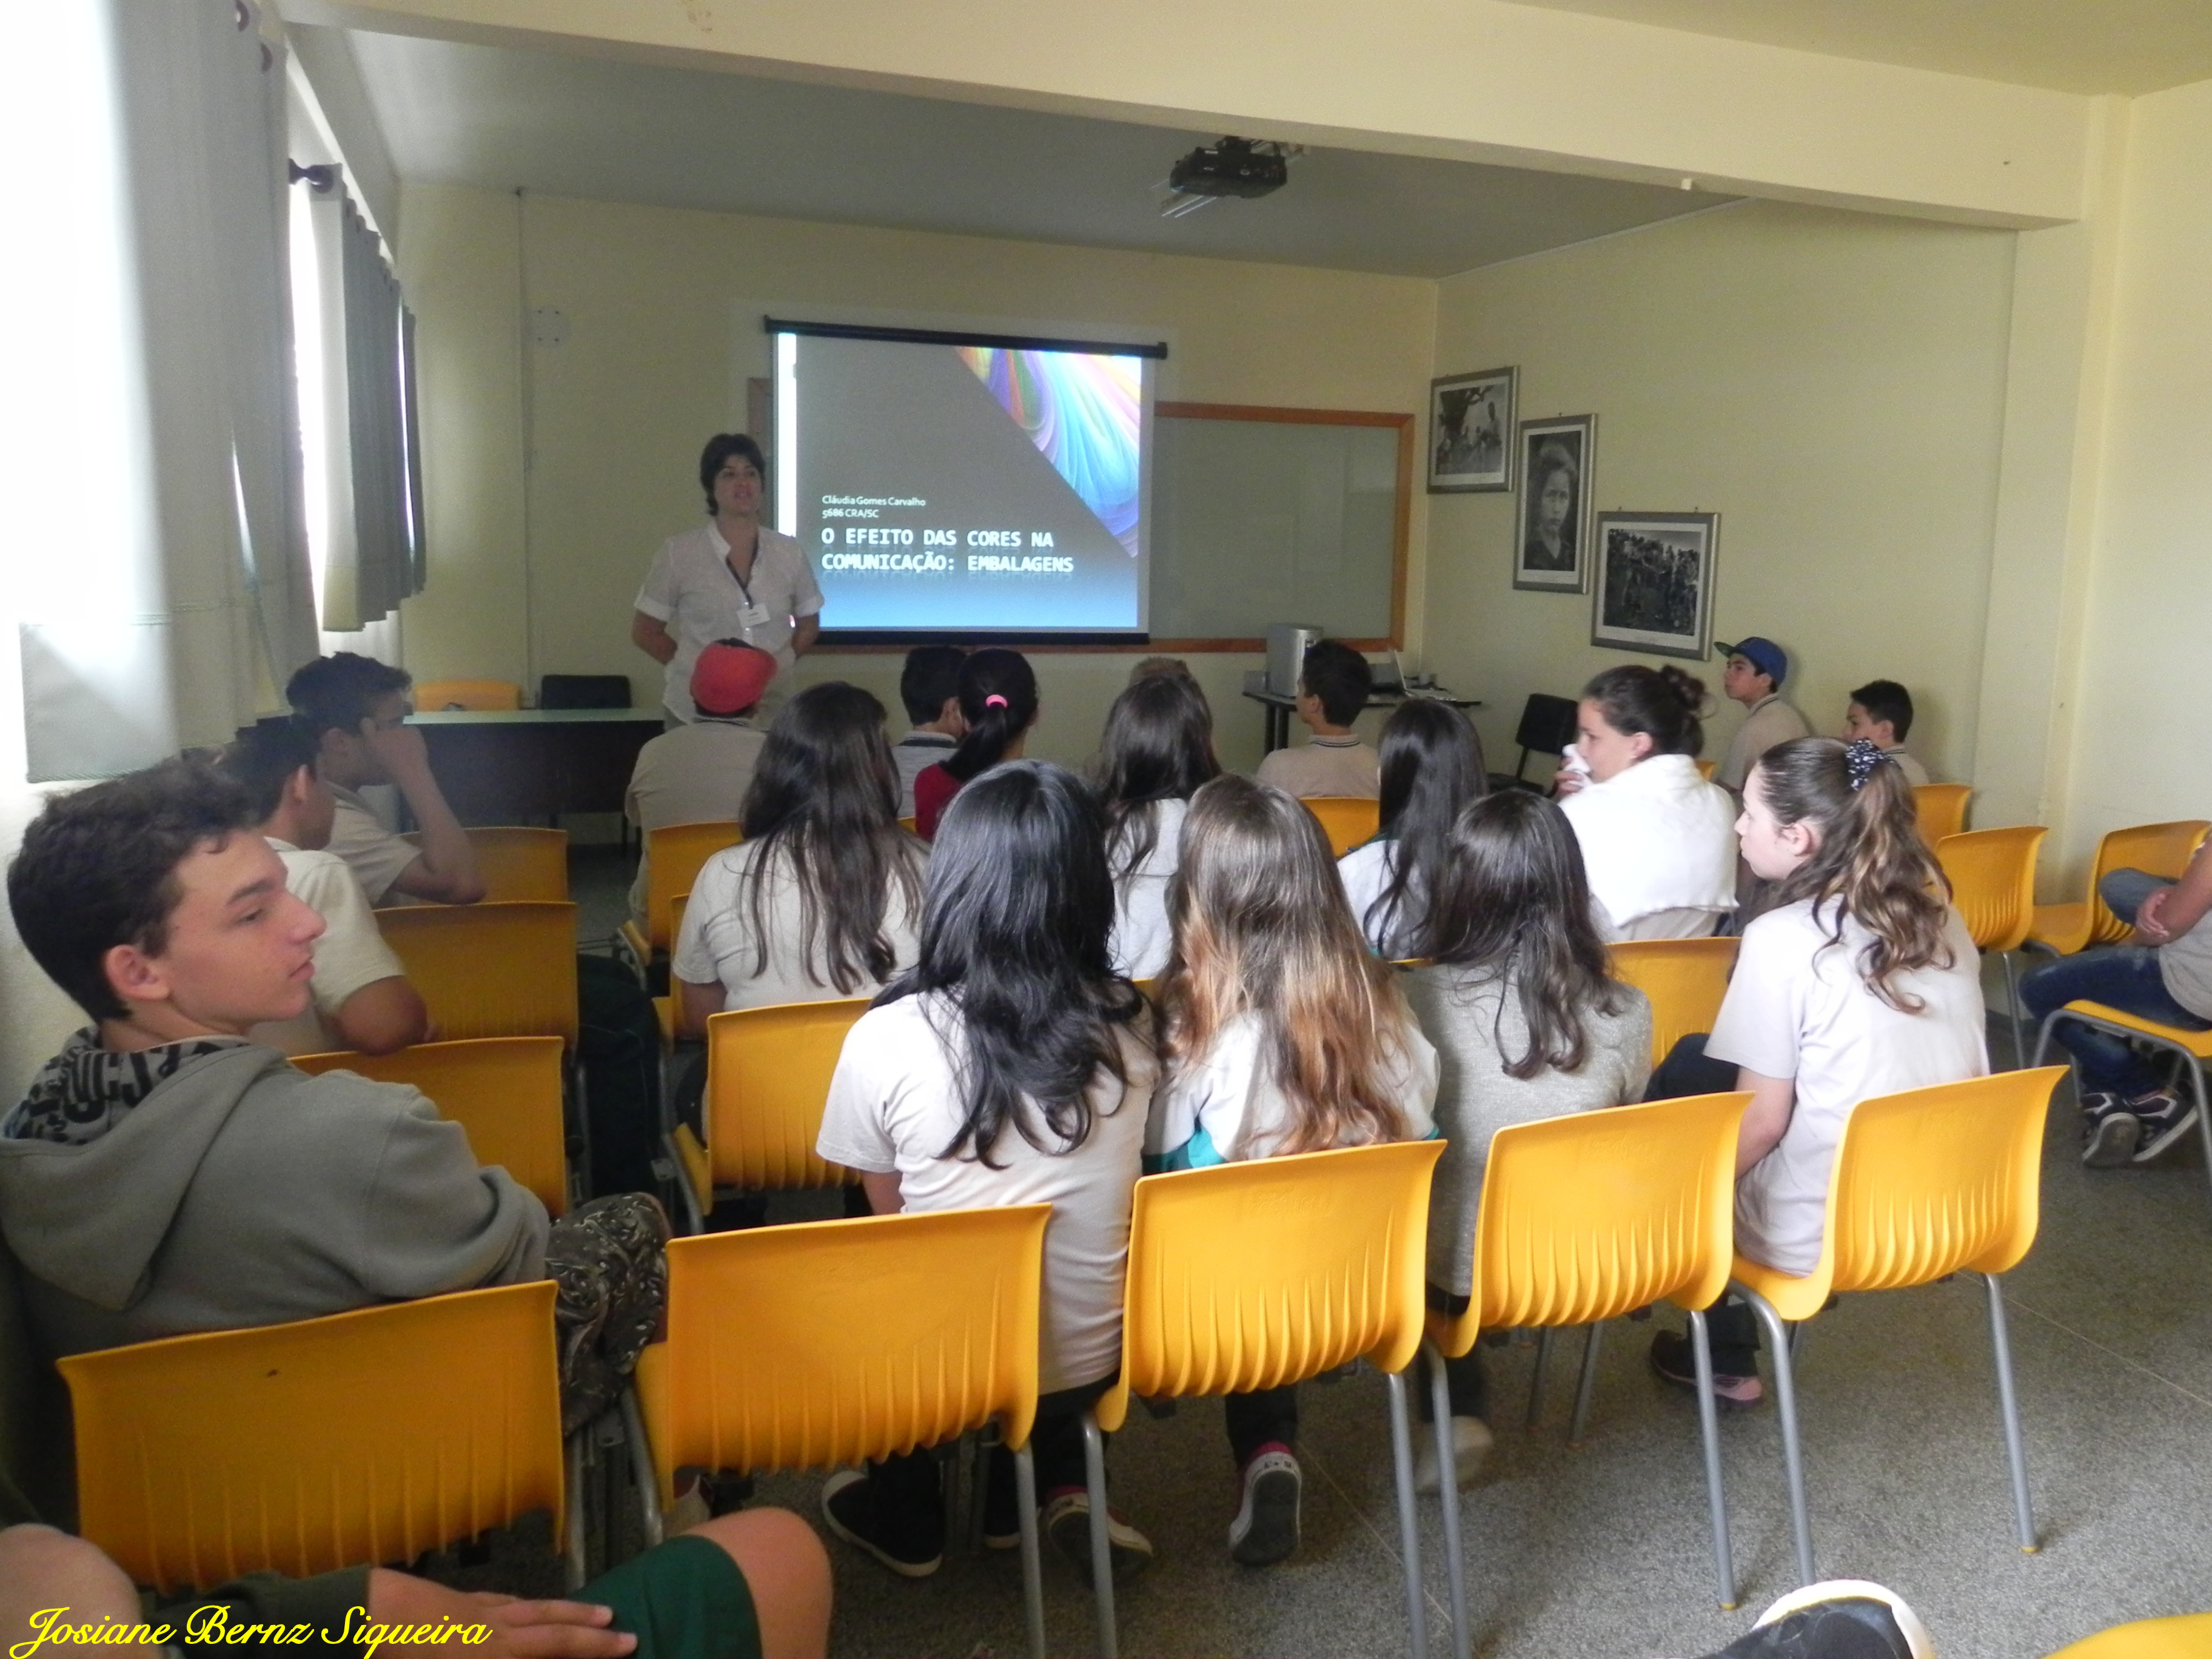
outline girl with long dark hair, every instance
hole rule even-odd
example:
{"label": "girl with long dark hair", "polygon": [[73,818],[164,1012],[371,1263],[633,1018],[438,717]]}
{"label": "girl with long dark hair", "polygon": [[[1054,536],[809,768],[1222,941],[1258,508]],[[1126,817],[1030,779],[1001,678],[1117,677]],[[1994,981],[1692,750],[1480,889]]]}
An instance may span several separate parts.
{"label": "girl with long dark hair", "polygon": [[933,839],[945,807],[964,784],[1001,762],[1022,757],[1028,733],[1039,714],[1037,684],[1027,659],[1013,650],[989,647],[971,652],[960,666],[957,694],[967,731],[951,756],[917,774],[914,789],[917,833],[926,840]]}
{"label": "girl with long dark hair", "polygon": [[1106,813],[1109,867],[1115,889],[1116,912],[1111,949],[1116,970],[1133,979],[1152,979],[1165,968],[1172,945],[1167,911],[1168,885],[1176,871],[1182,825],[1193,792],[1221,773],[1213,749],[1211,711],[1201,689],[1186,675],[1158,672],[1133,681],[1111,705],[1092,776]]}
{"label": "girl with long dark hair", "polygon": [[[1774,905],[1745,927],[1735,970],[1710,1036],[1685,1038],[1653,1081],[1654,1098],[1741,1088],[1753,1097],[1742,1121],[1737,1158],[1735,1243],[1741,1254],[1788,1273],[1809,1273],[1822,1253],[1829,1180],[1846,1120],[1862,1099],[1988,1074],[1986,1030],[1977,947],[1948,896],[1948,884],[1917,830],[1914,798],[1902,770],[1871,742],[1804,737],[1768,749],[1747,776],[1739,833],[1752,873],[1778,885]],[[1756,1328],[1747,1307],[1731,1302],[1711,1315],[1715,1394],[1723,1406],[1749,1406],[1764,1393],[1756,1369]],[[1668,1381],[1695,1388],[1687,1339],[1663,1331],[1653,1339],[1652,1364]]]}
{"label": "girl with long dark hair", "polygon": [[1453,825],[1468,803],[1488,791],[1488,779],[1480,738],[1462,714],[1445,702],[1408,698],[1391,715],[1381,732],[1379,828],[1376,837],[1346,853],[1338,866],[1347,898],[1370,947],[1386,958],[1402,958],[1420,927],[1425,902]]}
{"label": "girl with long dark hair", "polygon": [[1558,787],[1561,805],[1581,846],[1590,887],[1613,937],[1633,939],[1707,936],[1736,902],[1735,806],[1729,793],[1699,776],[1695,757],[1703,743],[1704,684],[1680,668],[1628,665],[1603,672],[1588,683],[1579,706],[1576,755],[1585,770],[1564,769]]}
{"label": "girl with long dark hair", "polygon": [[[1432,1180],[1427,1268],[1431,1304],[1462,1312],[1471,1294],[1474,1232],[1492,1135],[1514,1123],[1616,1106],[1639,1099],[1650,1070],[1650,1008],[1642,993],[1613,980],[1595,922],[1579,847],[1560,809],[1528,792],[1505,790],[1481,797],[1463,810],[1447,839],[1414,952],[1430,961],[1406,978],[1407,997],[1441,1057],[1436,1120],[1449,1144]],[[1480,1347],[1446,1365],[1458,1482],[1474,1478],[1491,1443]],[[1433,1449],[1422,1450],[1417,1473],[1424,1490],[1441,1484]]]}
{"label": "girl with long dark hair", "polygon": [[701,1035],[708,1015],[728,1009],[870,994],[913,962],[927,849],[898,826],[895,775],[881,702],[859,686],[832,681],[809,688],[787,703],[770,728],[742,809],[743,842],[708,859],[693,888],[672,962],[681,1032]]}
{"label": "girl with long dark hair", "polygon": [[[1144,998],[1112,969],[1108,945],[1114,912],[1102,811],[1094,793],[1071,773],[1037,762],[1002,763],[966,786],[945,811],[925,889],[917,958],[851,1030],[831,1083],[817,1149],[823,1158],[858,1170],[878,1213],[1048,1202],[1054,1206],[1044,1246],[1039,1407],[1032,1438],[1044,1529],[1087,1577],[1091,1557],[1079,1413],[1119,1370],[1121,1293],[1132,1202],[1155,1073]],[[923,1452],[830,1479],[822,1501],[830,1529],[908,1577],[933,1572],[942,1553],[943,1522],[937,1464]],[[994,1460],[984,1526],[987,1542],[1010,1547],[1018,1537],[1010,1459]],[[1109,1525],[1117,1577],[1150,1559],[1150,1542],[1117,1517]]]}
{"label": "girl with long dark hair", "polygon": [[[1182,822],[1180,866],[1171,887],[1175,952],[1161,985],[1163,1081],[1155,1095],[1146,1139],[1147,1170],[1174,1170],[1429,1136],[1437,1083],[1437,1054],[1413,1020],[1391,969],[1368,950],[1342,894],[1319,823],[1299,800],[1271,786],[1230,775],[1199,788]],[[1239,1473],[1238,1504],[1228,1534],[1232,1557],[1248,1566],[1273,1563],[1292,1553],[1299,1540],[1302,1474],[1294,1452],[1299,1413],[1295,1385],[1227,1396],[1224,1411],[1232,1457]]]}

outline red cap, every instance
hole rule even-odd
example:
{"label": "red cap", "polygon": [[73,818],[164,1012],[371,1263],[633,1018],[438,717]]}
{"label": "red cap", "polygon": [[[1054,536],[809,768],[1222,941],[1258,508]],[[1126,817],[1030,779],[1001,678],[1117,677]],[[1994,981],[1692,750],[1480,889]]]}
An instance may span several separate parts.
{"label": "red cap", "polygon": [[739,715],[755,706],[778,670],[775,659],[770,653],[751,646],[715,642],[704,647],[696,662],[690,679],[690,694],[699,713],[707,716]]}

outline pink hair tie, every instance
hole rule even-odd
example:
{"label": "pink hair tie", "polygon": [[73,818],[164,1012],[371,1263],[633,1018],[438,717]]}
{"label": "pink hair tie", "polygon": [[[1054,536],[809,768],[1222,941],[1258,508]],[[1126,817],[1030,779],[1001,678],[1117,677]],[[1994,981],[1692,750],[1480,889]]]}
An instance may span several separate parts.
{"label": "pink hair tie", "polygon": [[1004,696],[998,694],[989,694],[984,700],[984,706],[988,708],[1006,708],[1009,707],[1007,700]]}

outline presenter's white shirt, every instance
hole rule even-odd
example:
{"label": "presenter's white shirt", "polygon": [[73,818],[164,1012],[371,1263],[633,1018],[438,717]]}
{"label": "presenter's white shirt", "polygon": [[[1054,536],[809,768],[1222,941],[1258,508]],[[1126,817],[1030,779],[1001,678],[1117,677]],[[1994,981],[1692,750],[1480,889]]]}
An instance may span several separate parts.
{"label": "presenter's white shirt", "polygon": [[727,562],[729,546],[712,520],[669,539],[659,550],[635,603],[635,609],[666,624],[678,647],[665,669],[664,704],[678,719],[689,722],[697,716],[689,691],[692,670],[704,646],[725,639],[738,639],[775,655],[781,672],[796,660],[791,645],[795,619],[817,615],[824,602],[805,552],[795,539],[761,525],[750,579],[742,586]]}
{"label": "presenter's white shirt", "polygon": [[313,946],[313,969],[311,1004],[301,1014],[288,1021],[262,1023],[249,1031],[251,1040],[295,1055],[344,1049],[348,1046],[331,1022],[346,1000],[367,986],[388,978],[404,977],[404,966],[382,938],[365,894],[346,862],[328,851],[301,849],[271,836],[268,842],[285,866],[288,890],[323,917],[326,928]]}
{"label": "presenter's white shirt", "polygon": [[1720,915],[1735,908],[1738,844],[1734,828],[1739,808],[1726,791],[1703,780],[1690,756],[1652,755],[1602,781],[1591,783],[1559,802],[1581,846],[1593,898],[1609,922],[1608,937],[1626,939],[1697,937],[1710,933]]}
{"label": "presenter's white shirt", "polygon": [[[724,1010],[871,996],[881,988],[881,981],[864,975],[850,992],[836,989],[826,966],[825,919],[817,916],[813,949],[806,951],[802,895],[787,859],[778,857],[763,882],[763,918],[768,948],[765,969],[757,969],[759,956],[747,877],[770,843],[744,842],[710,856],[694,883],[672,957],[672,972],[678,980],[701,985],[722,984]],[[890,884],[882,930],[894,953],[893,975],[915,964],[918,909],[907,907],[896,879]],[[927,854],[914,843],[917,894]]]}
{"label": "presenter's white shirt", "polygon": [[1828,943],[1832,923],[1816,921],[1808,899],[1766,913],[1747,926],[1732,979],[1705,1050],[1709,1056],[1772,1078],[1793,1079],[1796,1098],[1780,1143],[1736,1182],[1735,1240],[1742,1254],[1784,1272],[1802,1276],[1817,1264],[1824,1238],[1826,1200],[1833,1163],[1850,1110],[1863,1099],[1989,1074],[1978,952],[1955,909],[1948,914],[1944,933],[1951,963],[1899,976],[1899,1000],[1919,1000],[1923,1011],[1911,1014],[1882,1001],[1867,986],[1856,965],[1872,935],[1854,920],[1845,921],[1839,944]]}
{"label": "presenter's white shirt", "polygon": [[[1109,951],[1116,972],[1133,979],[1154,979],[1166,969],[1172,946],[1172,934],[1167,907],[1167,890],[1178,866],[1180,835],[1188,810],[1187,801],[1172,799],[1137,805],[1109,849],[1109,868],[1115,872],[1115,915]],[[1149,854],[1132,872],[1122,873],[1126,848],[1134,824],[1149,813],[1157,835]]]}
{"label": "presenter's white shirt", "polygon": [[[848,1034],[830,1085],[816,1150],[822,1158],[864,1172],[899,1175],[903,1210],[913,1212],[1048,1202],[1054,1206],[1043,1249],[1039,1387],[1047,1393],[1113,1376],[1120,1364],[1121,1305],[1132,1203],[1155,1077],[1155,1062],[1142,1039],[1124,1027],[1121,1045],[1126,1085],[1101,1069],[1090,1089],[1091,1125],[1088,1138],[1075,1146],[1042,1151],[1010,1126],[990,1151],[995,1170],[977,1158],[941,1157],[965,1117],[958,1078],[962,1017],[952,996],[908,996],[863,1015]],[[1028,1107],[1041,1139],[1054,1142],[1033,1107]]]}

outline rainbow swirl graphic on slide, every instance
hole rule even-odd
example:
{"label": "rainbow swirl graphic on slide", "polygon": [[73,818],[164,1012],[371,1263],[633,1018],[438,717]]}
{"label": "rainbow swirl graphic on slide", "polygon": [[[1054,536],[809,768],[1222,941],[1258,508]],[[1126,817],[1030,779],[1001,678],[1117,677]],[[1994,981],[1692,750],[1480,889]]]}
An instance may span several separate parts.
{"label": "rainbow swirl graphic on slide", "polygon": [[1140,487],[1141,360],[1136,357],[962,345],[952,349],[1131,556],[1137,556]]}

